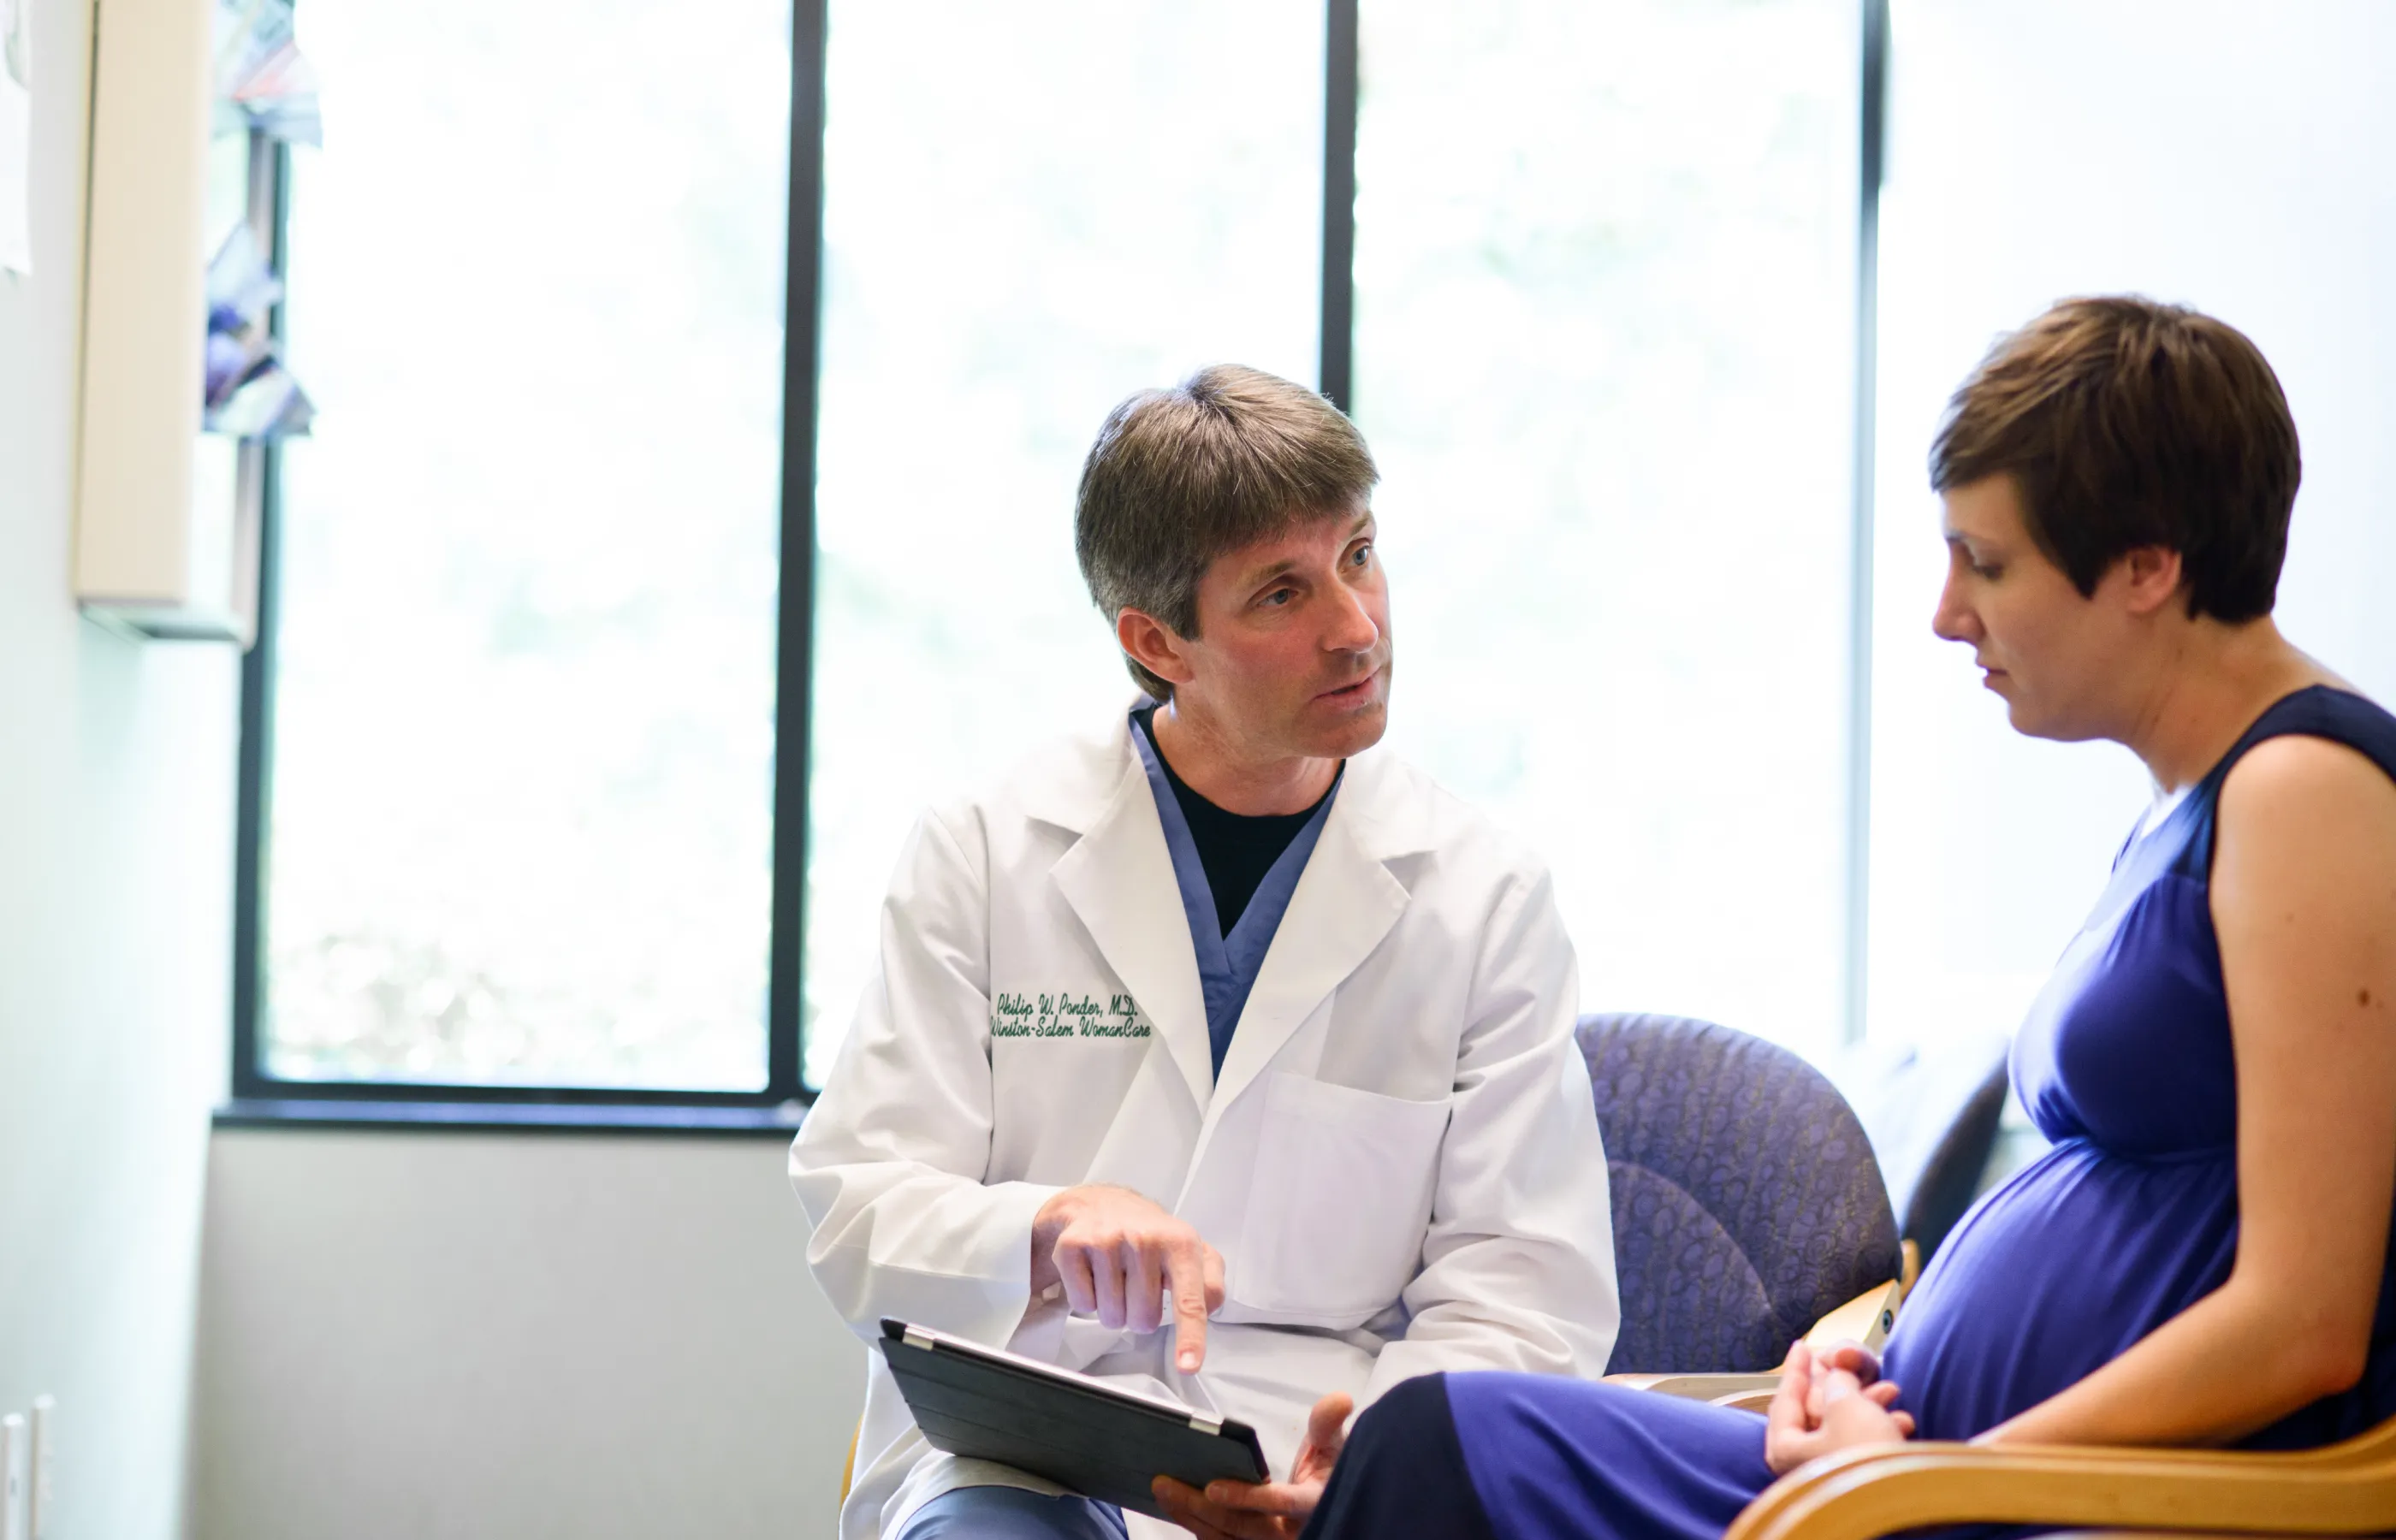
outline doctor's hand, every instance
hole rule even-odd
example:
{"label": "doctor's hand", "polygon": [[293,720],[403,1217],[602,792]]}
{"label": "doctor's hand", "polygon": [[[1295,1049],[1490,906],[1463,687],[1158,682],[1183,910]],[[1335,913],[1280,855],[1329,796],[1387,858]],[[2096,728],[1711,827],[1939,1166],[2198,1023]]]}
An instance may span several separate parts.
{"label": "doctor's hand", "polygon": [[1896,1383],[1881,1379],[1866,1386],[1852,1370],[1815,1356],[1802,1341],[1793,1345],[1784,1366],[1781,1381],[1766,1414],[1765,1461],[1775,1475],[1783,1475],[1812,1459],[1846,1448],[1901,1442],[1912,1437],[1915,1427],[1911,1414],[1892,1409],[1899,1392]]}
{"label": "doctor's hand", "polygon": [[1176,1335],[1176,1362],[1182,1373],[1194,1373],[1204,1359],[1208,1316],[1224,1302],[1223,1267],[1220,1256],[1191,1226],[1136,1191],[1112,1186],[1092,1185],[1067,1188],[1047,1201],[1036,1215],[1032,1233],[1031,1290],[1036,1298],[1061,1282],[1070,1313],[1096,1317],[1107,1327],[1148,1334],[1161,1328],[1168,1290]]}
{"label": "doctor's hand", "polygon": [[1287,1482],[1245,1483],[1226,1480],[1212,1481],[1204,1493],[1169,1477],[1156,1477],[1151,1490],[1170,1519],[1204,1540],[1295,1540],[1319,1502],[1344,1441],[1347,1420],[1355,1407],[1351,1396],[1335,1393],[1319,1400],[1310,1414],[1308,1430]]}

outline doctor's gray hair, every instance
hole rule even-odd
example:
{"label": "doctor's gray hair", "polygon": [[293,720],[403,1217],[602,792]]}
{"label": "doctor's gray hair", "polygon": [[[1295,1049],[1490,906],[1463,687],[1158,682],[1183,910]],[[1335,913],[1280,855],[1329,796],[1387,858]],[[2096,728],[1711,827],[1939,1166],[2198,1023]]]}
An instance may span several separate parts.
{"label": "doctor's gray hair", "polygon": [[[1198,635],[1198,590],[1204,574],[1216,558],[1311,520],[1343,515],[1366,498],[1379,476],[1368,448],[1355,426],[1322,395],[1280,378],[1234,364],[1201,369],[1172,389],[1138,392],[1111,413],[1085,461],[1075,508],[1075,546],[1079,564],[1095,604],[1111,625],[1125,609],[1138,610],[1185,638]],[[1173,686],[1126,657],[1125,665],[1139,686],[1159,701],[1170,698]]]}

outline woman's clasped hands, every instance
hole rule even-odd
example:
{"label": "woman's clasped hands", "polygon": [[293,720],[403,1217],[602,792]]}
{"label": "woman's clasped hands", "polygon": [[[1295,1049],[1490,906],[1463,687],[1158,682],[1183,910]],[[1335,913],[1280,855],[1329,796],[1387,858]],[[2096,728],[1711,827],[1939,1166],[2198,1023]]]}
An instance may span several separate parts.
{"label": "woman's clasped hands", "polygon": [[1915,1425],[1911,1414],[1895,1409],[1899,1387],[1880,1377],[1880,1361],[1871,1351],[1853,1343],[1838,1343],[1817,1353],[1801,1341],[1793,1345],[1784,1363],[1780,1383],[1766,1413],[1765,1460],[1774,1475],[1784,1475],[1810,1460],[1848,1448],[1901,1442],[1912,1437]]}

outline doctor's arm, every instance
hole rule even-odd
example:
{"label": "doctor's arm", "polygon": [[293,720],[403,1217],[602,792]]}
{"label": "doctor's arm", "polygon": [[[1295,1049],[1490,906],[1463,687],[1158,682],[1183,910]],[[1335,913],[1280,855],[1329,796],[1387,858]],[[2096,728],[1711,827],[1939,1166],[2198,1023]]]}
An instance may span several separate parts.
{"label": "doctor's arm", "polygon": [[1384,1348],[1360,1402],[1366,1405],[1399,1381],[1422,1373],[1494,1368],[1596,1378],[1609,1359],[1619,1322],[1605,1164],[1588,1076],[1575,1041],[1577,970],[1545,870],[1521,872],[1505,888],[1484,927],[1459,1045],[1452,1103],[1420,1271],[1403,1294],[1412,1318],[1404,1336]]}
{"label": "doctor's arm", "polygon": [[987,870],[978,837],[961,841],[937,813],[920,821],[901,857],[880,917],[879,963],[828,1084],[791,1148],[790,1178],[813,1227],[808,1256],[816,1276],[843,1319],[870,1340],[883,1316],[898,1317],[995,1346],[1008,1341],[1031,1300],[1031,1236],[1037,1215],[1059,1188],[1016,1182],[985,1185],[993,1115],[988,1038]]}

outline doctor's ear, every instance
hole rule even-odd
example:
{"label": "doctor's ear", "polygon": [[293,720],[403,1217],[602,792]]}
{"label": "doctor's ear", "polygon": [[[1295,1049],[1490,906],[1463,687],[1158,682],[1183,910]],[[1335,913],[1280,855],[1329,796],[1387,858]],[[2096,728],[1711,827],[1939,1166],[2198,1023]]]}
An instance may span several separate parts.
{"label": "doctor's ear", "polygon": [[1189,684],[1196,675],[1184,654],[1188,644],[1162,622],[1136,609],[1125,608],[1118,613],[1116,627],[1119,644],[1126,657],[1164,681],[1178,686]]}

